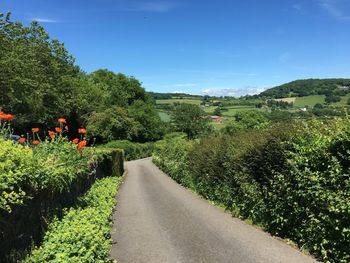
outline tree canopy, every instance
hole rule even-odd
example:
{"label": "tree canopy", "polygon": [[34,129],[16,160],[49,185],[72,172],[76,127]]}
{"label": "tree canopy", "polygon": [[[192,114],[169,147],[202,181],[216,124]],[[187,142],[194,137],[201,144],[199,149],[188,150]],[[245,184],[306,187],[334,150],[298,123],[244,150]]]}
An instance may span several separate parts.
{"label": "tree canopy", "polygon": [[210,121],[208,117],[202,109],[198,105],[188,104],[181,104],[176,107],[172,113],[172,117],[171,118],[173,127],[175,131],[182,132],[186,133],[189,139],[193,139],[211,130],[212,126],[210,125]]}
{"label": "tree canopy", "polygon": [[[62,43],[55,39],[51,39],[43,27],[34,21],[29,26],[25,26],[18,22],[11,21],[9,12],[6,16],[0,13],[0,110],[17,115],[13,125],[16,131],[21,132],[27,131],[31,126],[53,128],[58,117],[66,117],[72,126],[88,125],[91,130],[91,135],[96,136],[103,141],[116,138],[140,141],[155,140],[162,136],[161,121],[149,95],[147,94],[140,81],[133,77],[103,69],[98,70],[89,74],[84,73],[75,63],[73,56],[68,52]],[[117,135],[118,125],[123,122],[127,123],[126,131]],[[99,119],[103,116],[112,122],[107,125]]]}

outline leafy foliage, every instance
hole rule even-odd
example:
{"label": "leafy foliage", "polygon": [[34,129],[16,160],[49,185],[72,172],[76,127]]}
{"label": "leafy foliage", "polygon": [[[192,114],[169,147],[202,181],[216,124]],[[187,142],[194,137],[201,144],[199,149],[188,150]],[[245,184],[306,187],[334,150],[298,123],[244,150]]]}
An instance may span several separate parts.
{"label": "leafy foliage", "polygon": [[223,129],[223,132],[227,134],[233,134],[240,130],[257,129],[262,129],[266,128],[269,124],[270,122],[268,118],[267,119],[267,114],[255,110],[251,110],[249,111],[245,111],[237,112],[234,116],[233,120],[226,125]]}
{"label": "leafy foliage", "polygon": [[182,132],[186,133],[188,138],[191,139],[196,138],[200,135],[205,133],[211,130],[210,121],[203,110],[199,106],[190,104],[179,104],[172,113],[172,124],[175,130],[175,131]]}
{"label": "leafy foliage", "polygon": [[122,156],[120,151],[113,150],[95,152],[90,149],[78,152],[75,145],[61,140],[54,140],[50,142],[43,142],[32,149],[4,139],[0,137],[0,244],[1,248],[0,261],[5,262],[14,260],[21,257],[23,252],[33,243],[40,242],[43,233],[46,229],[48,223],[54,215],[61,216],[63,207],[73,206],[79,196],[86,191],[97,178],[112,174],[121,175],[123,167],[120,163]]}
{"label": "leafy foliage", "polygon": [[[67,118],[69,126],[77,129],[88,124],[93,128],[91,132],[103,141],[117,139],[132,139],[138,141],[151,141],[159,138],[163,135],[161,122],[150,97],[146,92],[138,80],[120,73],[116,74],[107,70],[98,70],[88,75],[80,70],[74,62],[74,58],[70,55],[61,42],[50,38],[44,28],[34,21],[27,27],[17,22],[11,22],[9,13],[5,17],[0,13],[0,110],[13,113],[17,117],[13,123],[16,132],[20,134],[33,127],[54,127],[54,120],[62,116]],[[103,129],[111,129],[105,132],[99,127],[103,124],[99,117],[106,118],[111,124]],[[73,129],[68,133],[71,139],[75,138],[78,134]]]}
{"label": "leafy foliage", "polygon": [[128,160],[133,160],[140,159],[152,156],[153,148],[153,143],[150,142],[146,143],[138,143],[132,142],[125,140],[118,140],[114,141],[111,141],[104,145],[101,145],[101,147],[108,148],[112,148],[123,149],[124,155],[124,159],[130,161]]}
{"label": "leafy foliage", "polygon": [[304,80],[298,80],[275,87],[267,90],[258,95],[260,97],[277,98],[281,98],[292,97],[297,96],[302,97],[310,95],[329,95],[335,93],[339,96],[340,95],[344,96],[348,91],[350,87],[350,79],[308,79]]}
{"label": "leafy foliage", "polygon": [[80,198],[80,206],[67,211],[62,220],[57,219],[50,224],[49,229],[45,236],[43,244],[41,247],[33,251],[31,255],[26,258],[23,262],[93,262],[112,262],[109,259],[109,250],[111,245],[110,230],[113,209],[116,203],[115,197],[117,192],[118,187],[121,181],[121,177],[110,177],[96,181],[87,194]]}
{"label": "leafy foliage", "polygon": [[177,181],[193,189],[205,197],[222,204],[235,215],[252,220],[274,234],[284,238],[288,238],[326,262],[348,262],[350,258],[350,182],[349,171],[350,145],[349,120],[336,119],[325,122],[313,120],[308,122],[301,121],[279,124],[269,130],[238,133],[231,137],[226,135],[204,139],[196,143],[179,138],[172,138],[156,143],[154,153],[154,162]]}

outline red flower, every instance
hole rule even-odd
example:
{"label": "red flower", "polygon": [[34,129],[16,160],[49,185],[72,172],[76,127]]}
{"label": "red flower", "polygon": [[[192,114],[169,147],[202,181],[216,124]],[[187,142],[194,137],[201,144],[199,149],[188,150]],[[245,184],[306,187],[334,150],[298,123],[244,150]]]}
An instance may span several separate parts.
{"label": "red flower", "polygon": [[78,128],[78,133],[83,134],[87,133],[86,132],[86,129],[84,128],[80,128],[79,130]]}
{"label": "red flower", "polygon": [[61,128],[57,127],[55,127],[55,131],[58,133],[61,133]]}
{"label": "red flower", "polygon": [[55,135],[53,131],[48,131],[50,137],[53,139],[55,138]]}
{"label": "red flower", "polygon": [[40,143],[39,140],[33,140],[32,143],[34,145],[38,145]]}
{"label": "red flower", "polygon": [[39,128],[32,128],[32,132],[35,133],[39,132]]}
{"label": "red flower", "polygon": [[64,124],[66,123],[66,119],[64,118],[60,118],[59,117],[58,122]]}
{"label": "red flower", "polygon": [[78,144],[79,143],[79,139],[77,138],[76,138],[71,141],[75,144]]}
{"label": "red flower", "polygon": [[13,115],[9,114],[1,114],[0,116],[0,120],[10,121],[14,119],[15,117]]}
{"label": "red flower", "polygon": [[77,148],[78,151],[80,151],[86,146],[87,142],[87,141],[84,140],[84,141],[79,142]]}
{"label": "red flower", "polygon": [[20,144],[21,143],[25,143],[26,141],[26,139],[22,137],[22,138],[19,139]]}

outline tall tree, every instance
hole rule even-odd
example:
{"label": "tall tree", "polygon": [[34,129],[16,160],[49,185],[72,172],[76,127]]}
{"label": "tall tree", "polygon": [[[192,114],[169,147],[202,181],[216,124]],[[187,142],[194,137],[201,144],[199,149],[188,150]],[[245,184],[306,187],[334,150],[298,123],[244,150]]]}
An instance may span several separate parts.
{"label": "tall tree", "polygon": [[196,138],[202,134],[208,132],[213,128],[210,124],[210,120],[203,110],[197,105],[187,104],[179,104],[175,109],[172,114],[172,124],[175,130],[175,131],[186,132],[188,139],[192,139]]}

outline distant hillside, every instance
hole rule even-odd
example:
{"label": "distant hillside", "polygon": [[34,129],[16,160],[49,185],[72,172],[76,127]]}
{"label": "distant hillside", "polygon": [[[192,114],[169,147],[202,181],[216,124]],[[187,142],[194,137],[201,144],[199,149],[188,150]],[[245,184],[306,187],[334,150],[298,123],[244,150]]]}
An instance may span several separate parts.
{"label": "distant hillside", "polygon": [[305,80],[298,80],[287,83],[267,90],[263,92],[258,95],[260,97],[275,98],[298,97],[302,97],[312,95],[322,95],[331,96],[329,95],[343,96],[350,92],[350,79],[307,79]]}
{"label": "distant hillside", "polygon": [[170,99],[179,98],[195,98],[200,99],[204,96],[198,95],[194,95],[183,93],[165,93],[151,92],[147,92],[153,99],[158,100]]}

